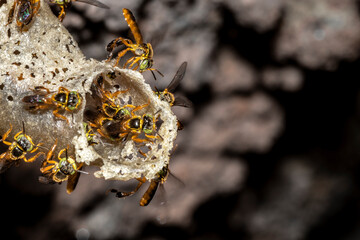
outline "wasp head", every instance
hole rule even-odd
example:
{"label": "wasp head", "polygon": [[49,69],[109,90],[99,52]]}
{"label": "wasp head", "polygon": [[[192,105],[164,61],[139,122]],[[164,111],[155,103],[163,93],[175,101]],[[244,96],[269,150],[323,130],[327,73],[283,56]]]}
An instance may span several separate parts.
{"label": "wasp head", "polygon": [[74,91],[71,91],[69,94],[68,99],[67,106],[70,110],[74,110],[77,109],[81,102],[81,98],[78,92]]}

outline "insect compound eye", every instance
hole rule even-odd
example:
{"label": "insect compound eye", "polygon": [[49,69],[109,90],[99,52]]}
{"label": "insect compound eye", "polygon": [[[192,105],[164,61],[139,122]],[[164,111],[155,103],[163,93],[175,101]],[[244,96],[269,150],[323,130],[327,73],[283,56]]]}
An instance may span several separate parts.
{"label": "insect compound eye", "polygon": [[20,5],[18,12],[18,20],[26,25],[30,23],[31,19],[32,11],[31,7],[31,3],[29,2],[23,3],[25,4]]}
{"label": "insect compound eye", "polygon": [[140,70],[145,70],[149,68],[151,68],[152,64],[151,61],[147,60],[149,59],[145,59],[141,61],[140,64]]}

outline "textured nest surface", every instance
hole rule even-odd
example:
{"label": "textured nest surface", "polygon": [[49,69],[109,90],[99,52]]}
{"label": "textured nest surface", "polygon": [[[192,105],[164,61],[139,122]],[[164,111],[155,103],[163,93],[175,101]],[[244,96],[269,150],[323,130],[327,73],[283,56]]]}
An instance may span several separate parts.
{"label": "textured nest surface", "polygon": [[[10,137],[21,130],[22,122],[24,122],[27,134],[31,136],[35,143],[42,142],[45,148],[51,148],[52,144],[58,139],[58,149],[65,148],[70,142],[74,147],[70,148],[71,154],[75,154],[77,162],[84,162],[88,165],[96,165],[100,167],[95,176],[107,179],[126,180],[143,176],[150,180],[168,163],[170,154],[177,131],[176,118],[172,113],[168,104],[159,100],[140,73],[130,70],[125,70],[112,67],[112,63],[99,62],[93,59],[86,59],[71,36],[54,15],[46,2],[42,2],[40,11],[31,24],[29,30],[25,32],[20,32],[15,22],[6,26],[9,9],[14,1],[10,1],[0,8],[1,34],[0,44],[1,48],[0,65],[1,105],[0,118],[4,119],[0,128],[1,133],[5,133],[11,123],[14,129]],[[93,81],[101,75],[105,75],[110,72],[115,72],[115,79],[105,79],[110,85],[109,90],[117,90],[111,86],[116,85],[119,90],[130,89],[125,93],[121,95],[121,101],[125,104],[141,105],[150,102],[149,106],[135,113],[141,115],[146,113],[160,118],[163,122],[157,132],[162,138],[152,143],[147,143],[151,148],[145,157],[138,153],[138,148],[132,140],[118,141],[108,141],[97,138],[99,144],[89,147],[83,126],[84,109],[90,108],[97,103],[91,101],[90,87]],[[24,96],[34,94],[31,90],[36,86],[43,86],[55,93],[60,86],[79,93],[82,97],[82,103],[79,109],[72,114],[67,112],[61,113],[69,119],[70,125],[53,115],[52,110],[33,112],[26,111],[21,100]]]}

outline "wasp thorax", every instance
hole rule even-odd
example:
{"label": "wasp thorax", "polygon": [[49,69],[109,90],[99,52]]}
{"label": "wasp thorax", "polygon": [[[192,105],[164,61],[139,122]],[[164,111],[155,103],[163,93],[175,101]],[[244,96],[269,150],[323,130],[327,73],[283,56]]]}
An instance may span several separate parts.
{"label": "wasp thorax", "polygon": [[125,109],[120,109],[122,110],[118,111],[114,117],[115,120],[120,120],[124,119],[125,116],[130,116],[130,114],[129,110]]}
{"label": "wasp thorax", "polygon": [[140,118],[133,118],[135,119],[131,119],[129,123],[130,127],[131,128],[135,129],[139,129],[141,124],[141,122]]}
{"label": "wasp thorax", "polygon": [[32,150],[33,146],[33,145],[29,139],[24,135],[20,135],[17,139],[16,141],[19,146],[25,151],[27,151],[27,152]]}
{"label": "wasp thorax", "polygon": [[60,93],[56,94],[54,98],[55,100],[56,101],[62,103],[66,103],[66,99],[67,97],[66,93]]}
{"label": "wasp thorax", "polygon": [[117,112],[116,113],[117,109],[108,105],[104,107],[104,111],[106,115],[110,116],[114,116]]}
{"label": "wasp thorax", "polygon": [[134,54],[140,56],[145,54],[146,53],[145,49],[141,48],[137,48],[134,53],[136,53]]}
{"label": "wasp thorax", "polygon": [[20,158],[24,153],[22,149],[21,149],[17,146],[16,146],[12,149],[11,153],[14,157],[16,159]]}

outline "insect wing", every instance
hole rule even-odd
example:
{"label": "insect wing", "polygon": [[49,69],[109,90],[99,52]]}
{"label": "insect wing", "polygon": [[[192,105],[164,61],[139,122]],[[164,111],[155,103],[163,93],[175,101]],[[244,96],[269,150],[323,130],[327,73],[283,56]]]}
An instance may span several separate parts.
{"label": "insect wing", "polygon": [[19,161],[15,160],[16,161],[8,160],[5,158],[2,159],[0,159],[0,174],[4,173],[7,170],[14,165],[19,163]]}
{"label": "insect wing", "polygon": [[160,202],[160,205],[166,205],[168,201],[167,202],[167,197],[166,190],[164,186],[164,184],[159,184],[158,191],[158,198]]}
{"label": "insect wing", "polygon": [[[74,175],[69,176],[67,184],[67,193],[70,194],[74,191],[76,187],[80,176],[80,172],[76,171]],[[77,170],[81,170],[82,169],[82,165],[81,167]]]}
{"label": "insect wing", "polygon": [[143,39],[140,31],[137,24],[134,16],[131,11],[125,8],[123,8],[123,14],[128,25],[134,37],[137,44],[141,44],[143,43]]}
{"label": "insect wing", "polygon": [[50,178],[52,177],[45,176],[39,176],[38,180],[40,183],[47,184],[54,184],[57,183]]}
{"label": "insect wing", "polygon": [[156,181],[152,180],[147,190],[144,194],[140,201],[140,206],[146,206],[150,203],[154,196],[156,192],[159,185],[159,181]]}
{"label": "insect wing", "polygon": [[177,87],[183,78],[185,74],[187,65],[187,62],[183,62],[176,73],[174,77],[168,86],[167,89],[169,92],[174,92],[174,91]]}
{"label": "insect wing", "polygon": [[28,95],[30,96],[25,96],[22,100],[24,103],[32,105],[40,105],[45,104],[46,100],[46,95]]}
{"label": "insect wing", "polygon": [[98,7],[106,9],[111,9],[108,6],[96,0],[76,0],[77,2],[81,2],[85,3]]}
{"label": "insect wing", "polygon": [[175,100],[173,105],[176,106],[186,107],[189,108],[193,107],[193,103],[187,98],[183,96],[176,96]]}

